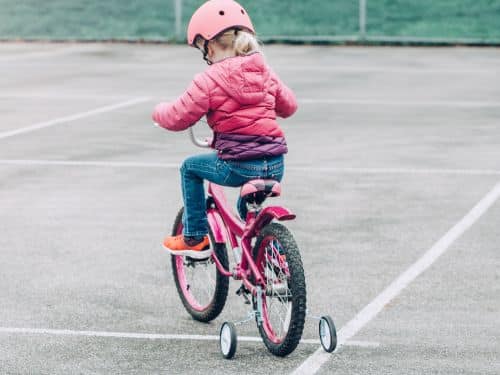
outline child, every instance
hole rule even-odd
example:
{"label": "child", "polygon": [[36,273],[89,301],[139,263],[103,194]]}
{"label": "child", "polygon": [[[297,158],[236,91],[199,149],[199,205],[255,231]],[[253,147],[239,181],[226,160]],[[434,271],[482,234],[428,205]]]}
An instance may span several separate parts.
{"label": "child", "polygon": [[193,125],[206,115],[208,123],[214,133],[212,145],[216,152],[188,157],[180,169],[184,204],[183,235],[167,237],[162,245],[173,255],[183,255],[198,259],[204,259],[210,256],[212,251],[209,244],[204,185],[204,179],[220,185],[236,187],[256,178],[269,178],[281,181],[284,171],[284,158],[287,148],[283,132],[275,120],[277,116],[284,118],[291,116],[297,109],[295,95],[267,66],[259,49],[252,23],[245,9],[233,0],[210,0],[205,3],[193,14],[187,30],[189,44],[200,49],[209,66],[203,73],[196,75],[188,90],[173,103],[161,103],[156,106],[152,119],[162,127],[174,131],[182,131]]}

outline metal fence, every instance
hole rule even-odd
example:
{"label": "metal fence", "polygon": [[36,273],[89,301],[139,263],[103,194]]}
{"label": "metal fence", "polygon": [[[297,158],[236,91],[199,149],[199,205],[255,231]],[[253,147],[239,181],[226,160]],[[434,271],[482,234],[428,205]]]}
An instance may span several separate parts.
{"label": "metal fence", "polygon": [[[477,32],[469,33],[465,30],[462,34],[448,35],[398,35],[388,35],[378,30],[370,32],[369,25],[369,6],[380,7],[382,0],[357,0],[357,28],[356,32],[335,34],[330,33],[310,34],[261,34],[260,38],[264,41],[287,42],[338,43],[385,44],[462,44],[485,45],[500,45],[500,1],[493,0],[480,9],[482,11],[488,13],[493,17],[493,22],[490,22],[490,29],[484,33]],[[187,20],[182,17],[192,13],[193,9],[186,5],[190,0],[173,0],[174,2],[176,20],[175,25],[175,39],[179,41],[184,40],[184,36]],[[392,0],[393,4],[400,5],[402,18],[411,18],[411,15],[405,14],[405,8],[408,13],[412,12],[406,4],[421,3],[423,7],[432,8],[432,3],[437,4],[440,0],[431,0],[426,4],[421,0],[417,1],[413,0],[402,1]],[[471,23],[471,29],[474,29],[473,18],[476,18],[474,22],[483,22],[476,12],[468,7],[466,3],[461,5],[467,10],[459,9],[464,16],[464,23]],[[460,0],[456,1],[450,0],[445,1],[441,0],[441,3],[447,2],[451,7],[455,3],[460,3]],[[330,0],[329,4],[340,3],[343,1]],[[245,5],[245,0],[239,0]],[[352,0],[351,3],[356,3],[356,0]],[[467,9],[471,10],[468,16]],[[392,3],[390,0],[384,3]]]}
{"label": "metal fence", "polygon": [[[185,26],[183,23],[183,0],[173,0],[174,4],[175,22],[175,37],[178,41],[183,40],[185,33]],[[366,20],[367,0],[359,0],[359,34],[356,39],[362,40],[366,38]],[[268,35],[263,38],[286,39],[297,39],[297,36],[285,35],[278,35],[270,36]],[[302,39],[319,39],[317,38],[326,39],[331,38],[331,36],[314,36],[308,35],[310,36],[302,36]],[[331,39],[334,40],[342,40],[346,39],[345,35]],[[348,39],[352,39],[351,35]]]}
{"label": "metal fence", "polygon": [[[180,41],[183,40],[185,33],[185,26],[183,20],[183,16],[184,0],[173,0],[174,4],[175,22],[175,38]],[[366,38],[366,20],[367,0],[359,0],[359,34],[356,39],[362,40]],[[280,39],[320,39],[328,39],[333,37],[331,36],[311,36],[313,35],[299,37],[295,36],[287,35],[268,35],[262,37],[269,39],[269,38]],[[344,36],[339,36],[341,37],[336,37],[330,40],[343,40],[347,38]],[[352,36],[348,36],[350,37],[346,39],[352,39]]]}
{"label": "metal fence", "polygon": [[[485,44],[500,45],[500,0],[238,0],[251,14],[260,38],[266,42],[358,43],[443,44]],[[184,42],[186,29],[190,16],[205,0],[89,0],[83,2],[79,0],[0,0],[0,40],[107,40],[173,42]]]}

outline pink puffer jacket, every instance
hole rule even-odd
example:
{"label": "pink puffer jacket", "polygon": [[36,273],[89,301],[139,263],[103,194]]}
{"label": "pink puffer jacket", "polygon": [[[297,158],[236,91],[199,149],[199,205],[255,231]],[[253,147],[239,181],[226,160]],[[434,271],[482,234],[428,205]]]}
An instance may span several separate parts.
{"label": "pink puffer jacket", "polygon": [[227,58],[208,67],[205,72],[196,75],[192,83],[185,93],[173,103],[161,103],[156,106],[153,115],[153,120],[164,128],[175,131],[182,131],[193,125],[206,114],[208,123],[215,133],[233,133],[243,135],[258,135],[276,137],[284,137],[283,132],[276,121],[277,116],[285,118],[291,116],[297,109],[296,99],[292,91],[282,83],[276,74],[270,70],[259,52],[246,56]]}

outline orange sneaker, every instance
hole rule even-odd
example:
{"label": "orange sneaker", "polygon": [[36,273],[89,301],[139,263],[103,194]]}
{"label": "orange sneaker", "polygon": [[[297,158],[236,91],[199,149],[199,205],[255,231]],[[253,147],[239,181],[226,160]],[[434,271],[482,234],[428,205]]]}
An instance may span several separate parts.
{"label": "orange sneaker", "polygon": [[201,242],[193,246],[189,246],[185,241],[183,235],[176,236],[172,236],[166,237],[163,242],[163,246],[167,251],[173,255],[180,256],[187,256],[196,259],[202,259],[209,258],[212,253],[208,236],[204,236]]}

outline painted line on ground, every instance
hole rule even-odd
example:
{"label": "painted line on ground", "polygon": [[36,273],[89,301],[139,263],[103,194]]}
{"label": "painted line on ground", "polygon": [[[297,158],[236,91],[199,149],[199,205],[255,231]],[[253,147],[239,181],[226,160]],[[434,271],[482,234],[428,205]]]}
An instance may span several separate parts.
{"label": "painted line on ground", "polygon": [[[479,101],[457,100],[453,101],[441,100],[426,101],[418,100],[393,100],[389,99],[385,100],[363,99],[328,98],[298,98],[299,104],[309,105],[320,104],[343,105],[389,106],[410,107],[444,107],[457,108],[493,108],[500,107],[500,102],[494,101]],[[28,93],[24,94],[19,93],[14,94],[2,93],[0,98],[4,98],[21,99],[26,98],[54,100],[58,100],[62,99],[67,100],[94,99],[120,99],[120,96],[95,96],[78,94],[72,95],[44,94],[32,94]],[[148,100],[163,101],[173,101],[178,97],[152,96]],[[182,91],[179,88],[179,93]]]}
{"label": "painted line on ground", "polygon": [[[0,93],[0,99],[29,99],[52,100],[68,100],[66,101],[75,100],[125,100],[130,99],[131,95],[130,94],[116,95],[112,94],[108,95],[104,94],[100,95],[93,95],[90,93],[80,92],[65,92],[64,94],[58,93],[39,93],[35,92],[29,93],[12,93],[8,92],[6,93]],[[136,93],[138,97],[146,97],[150,100],[159,102],[166,101],[173,101],[178,98],[170,95],[170,97],[163,95],[151,96],[151,93],[146,94]],[[179,88],[179,93],[182,93],[182,88]]]}
{"label": "painted line on ground", "polygon": [[427,175],[431,174],[450,175],[489,175],[493,176],[500,175],[500,170],[488,169],[443,169],[435,168],[437,169],[399,168],[359,168],[347,167],[343,168],[339,167],[323,167],[291,166],[287,166],[287,170],[298,171],[310,171],[335,173],[344,174],[408,174]]}
{"label": "painted line on ground", "polygon": [[181,161],[178,163],[165,163],[143,162],[124,162],[102,161],[76,161],[54,160],[12,160],[6,159],[4,160],[0,160],[0,165],[34,166],[52,166],[75,167],[100,167],[123,168],[137,168],[170,169],[179,169],[181,165]]}
{"label": "painted line on ground", "polygon": [[[427,175],[459,175],[482,176],[500,176],[500,170],[488,169],[427,169],[405,168],[352,168],[320,167],[312,167],[287,165],[287,171],[325,172],[339,174],[404,174]],[[74,167],[98,167],[121,168],[179,169],[182,162],[174,163],[169,163],[112,161],[56,160],[12,159],[0,159],[0,165],[33,166],[51,166]]]}
{"label": "painted line on ground", "polygon": [[84,118],[93,116],[104,113],[113,111],[122,108],[142,103],[150,100],[150,97],[141,97],[102,107],[68,116],[63,117],[39,123],[29,126],[1,133],[0,134],[0,139],[3,139],[18,135],[27,133],[54,126],[60,124],[66,123]]}
{"label": "painted line on ground", "polygon": [[[212,335],[199,335],[177,334],[138,333],[130,332],[91,331],[54,329],[21,328],[15,327],[0,327],[0,333],[9,334],[43,335],[56,336],[73,336],[94,337],[132,339],[155,340],[187,340],[210,341],[218,341],[220,336]],[[371,348],[380,346],[378,342],[362,341],[353,341],[355,340],[344,343],[348,346],[353,346]],[[249,336],[238,336],[238,341],[249,342],[262,342],[262,338]],[[300,343],[309,344],[319,344],[319,339],[303,339]]]}
{"label": "painted line on ground", "polygon": [[[0,93],[0,99],[29,99],[52,100],[93,100],[91,101],[100,100],[107,100],[112,101],[125,100],[130,99],[131,95],[101,95],[88,93],[66,92],[65,94],[57,93],[39,93],[33,92],[31,93]],[[145,97],[146,95],[142,95]]]}
{"label": "painted line on ground", "polygon": [[339,99],[331,98],[333,99],[307,98],[298,99],[299,104],[313,104],[350,105],[348,104],[357,105],[395,106],[420,107],[456,107],[473,108],[496,107],[500,107],[500,102],[482,101],[452,101],[434,100],[430,101],[408,100],[404,101],[394,100],[382,100],[360,99]]}
{"label": "painted line on ground", "polygon": [[[338,331],[338,348],[359,332],[359,331],[382,311],[386,305],[396,297],[412,282],[425,271],[442,255],[446,252],[455,241],[459,238],[500,198],[500,183],[497,183],[491,191],[485,196],[456,224],[440,239],[419,259],[397,278],[391,284],[366,306],[352,319]],[[323,364],[334,357],[327,353],[320,347],[295,370],[291,375],[311,375],[316,373]]]}
{"label": "painted line on ground", "polygon": [[284,61],[279,61],[274,63],[277,67],[276,72],[305,71],[311,72],[316,71],[338,73],[377,73],[400,74],[438,74],[442,75],[461,74],[466,74],[495,75],[500,73],[500,70],[492,66],[484,69],[457,69],[435,68],[430,67],[412,68],[384,67],[362,66],[352,66],[332,65],[316,66],[297,64],[288,67]]}
{"label": "painted line on ground", "polygon": [[19,62],[24,60],[29,63],[33,65],[33,59],[59,56],[71,54],[71,53],[85,51],[85,49],[83,49],[79,46],[73,47],[54,48],[49,50],[32,52],[24,52],[19,50],[19,52],[14,51],[13,55],[0,56],[0,63],[7,62]]}

